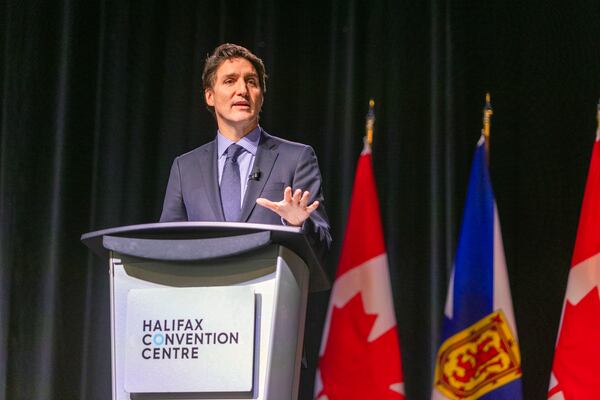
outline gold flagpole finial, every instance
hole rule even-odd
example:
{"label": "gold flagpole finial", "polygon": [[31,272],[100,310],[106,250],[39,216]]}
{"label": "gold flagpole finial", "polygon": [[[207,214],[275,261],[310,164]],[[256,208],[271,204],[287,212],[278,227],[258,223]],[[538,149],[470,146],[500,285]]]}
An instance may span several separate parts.
{"label": "gold flagpole finial", "polygon": [[596,137],[596,141],[600,141],[600,101],[599,99],[597,106],[597,124]]}
{"label": "gold flagpole finial", "polygon": [[597,130],[600,131],[600,99],[597,105]]}
{"label": "gold flagpole finial", "polygon": [[369,110],[366,117],[366,137],[368,145],[370,146],[372,145],[374,128],[375,119],[375,115],[374,110],[375,103],[373,99],[369,99]]}
{"label": "gold flagpole finial", "polygon": [[489,143],[491,128],[491,117],[493,114],[493,110],[491,104],[491,97],[489,91],[486,95],[486,100],[485,105],[483,111],[483,126],[482,133],[484,137],[485,141],[486,152],[487,152],[489,157]]}
{"label": "gold flagpole finial", "polygon": [[483,111],[483,133],[487,141],[488,139],[489,141],[490,133],[490,128],[491,116],[493,115],[493,111],[491,105],[490,92],[486,93],[486,102]]}

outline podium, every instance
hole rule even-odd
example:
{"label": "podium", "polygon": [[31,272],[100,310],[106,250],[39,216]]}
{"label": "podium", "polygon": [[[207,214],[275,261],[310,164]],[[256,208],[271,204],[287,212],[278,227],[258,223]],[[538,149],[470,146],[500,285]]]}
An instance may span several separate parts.
{"label": "podium", "polygon": [[110,288],[112,385],[112,400],[139,399],[297,399],[306,309],[308,291],[326,290],[329,286],[328,280],[312,247],[300,228],[259,224],[200,222],[179,222],[126,226],[83,234],[81,241],[97,255],[108,260]]}

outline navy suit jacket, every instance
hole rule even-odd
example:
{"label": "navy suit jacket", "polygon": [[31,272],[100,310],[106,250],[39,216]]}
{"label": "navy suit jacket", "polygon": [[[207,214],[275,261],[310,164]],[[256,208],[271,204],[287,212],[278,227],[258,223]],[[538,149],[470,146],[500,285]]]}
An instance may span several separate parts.
{"label": "navy suit jacket", "polygon": [[[321,176],[314,150],[310,146],[285,140],[268,134],[262,130],[252,171],[260,171],[258,179],[252,179],[248,181],[241,211],[241,222],[282,225],[281,217],[272,211],[256,204],[256,199],[262,197],[274,201],[281,201],[285,187],[291,186],[293,190],[300,189],[310,191],[309,205],[317,199],[320,203],[318,209],[313,212],[305,223],[303,229],[319,254],[328,249],[331,243],[328,220],[325,210],[321,182]],[[160,222],[185,221],[225,221],[219,190],[217,162],[217,144],[216,139],[206,144],[176,158],[173,163],[166,191]]]}

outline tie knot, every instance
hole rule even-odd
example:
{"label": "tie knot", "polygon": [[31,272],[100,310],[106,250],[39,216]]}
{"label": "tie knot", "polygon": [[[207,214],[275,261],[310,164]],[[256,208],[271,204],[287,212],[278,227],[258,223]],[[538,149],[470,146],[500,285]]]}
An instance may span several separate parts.
{"label": "tie knot", "polygon": [[232,162],[236,162],[238,157],[243,149],[243,147],[234,143],[229,146],[226,151],[226,157],[227,159],[231,159]]}

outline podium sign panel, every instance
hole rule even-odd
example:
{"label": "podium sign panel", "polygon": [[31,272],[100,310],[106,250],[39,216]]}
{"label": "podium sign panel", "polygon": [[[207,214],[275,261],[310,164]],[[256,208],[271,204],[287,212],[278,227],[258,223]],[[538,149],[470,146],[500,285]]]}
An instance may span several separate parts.
{"label": "podium sign panel", "polygon": [[247,392],[252,391],[255,306],[253,288],[246,286],[223,287],[146,289],[131,289],[127,296],[127,323],[125,369],[125,390],[131,393]]}

